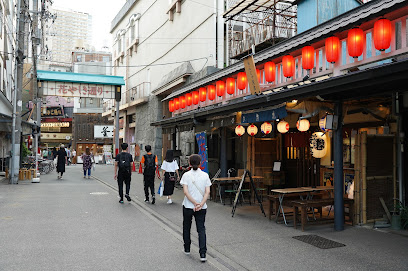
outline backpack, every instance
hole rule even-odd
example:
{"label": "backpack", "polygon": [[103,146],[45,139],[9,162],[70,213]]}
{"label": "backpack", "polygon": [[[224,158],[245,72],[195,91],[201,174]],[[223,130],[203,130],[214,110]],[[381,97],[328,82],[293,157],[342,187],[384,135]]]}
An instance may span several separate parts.
{"label": "backpack", "polygon": [[130,173],[131,171],[131,164],[130,166],[131,161],[130,154],[122,152],[119,156],[119,171],[121,172],[125,172]]}
{"label": "backpack", "polygon": [[155,160],[156,155],[149,154],[151,155],[144,155],[145,162],[144,163],[145,166],[144,171],[144,175],[154,176],[155,174],[156,169]]}

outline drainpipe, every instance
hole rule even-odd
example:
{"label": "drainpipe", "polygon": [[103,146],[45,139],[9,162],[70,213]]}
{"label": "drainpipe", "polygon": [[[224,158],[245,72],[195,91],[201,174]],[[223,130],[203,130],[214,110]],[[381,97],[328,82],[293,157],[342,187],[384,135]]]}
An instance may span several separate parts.
{"label": "drainpipe", "polygon": [[403,165],[403,152],[404,150],[403,145],[404,139],[404,135],[402,127],[402,116],[400,113],[400,97],[402,98],[403,97],[398,94],[400,93],[396,93],[395,98],[395,111],[397,118],[397,166],[398,170],[397,175],[398,173],[399,193],[399,199],[404,205],[404,186]]}
{"label": "drainpipe", "polygon": [[227,148],[227,142],[226,127],[222,127],[220,131],[221,135],[221,139],[220,156],[220,161],[221,177],[227,177],[227,154],[226,156]]}
{"label": "drainpipe", "polygon": [[344,230],[344,203],[343,196],[344,192],[343,167],[343,131],[342,126],[343,118],[342,101],[336,101],[335,105],[334,112],[338,117],[338,124],[337,128],[334,132],[334,227],[336,231],[340,231]]}

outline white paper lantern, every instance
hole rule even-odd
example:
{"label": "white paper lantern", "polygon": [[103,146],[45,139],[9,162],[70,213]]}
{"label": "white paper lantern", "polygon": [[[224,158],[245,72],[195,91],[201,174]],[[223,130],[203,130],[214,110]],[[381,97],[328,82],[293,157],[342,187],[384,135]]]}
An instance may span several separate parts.
{"label": "white paper lantern", "polygon": [[297,129],[302,132],[304,132],[308,130],[309,130],[310,126],[310,124],[308,120],[306,119],[302,119],[297,121]]}
{"label": "white paper lantern", "polygon": [[272,131],[272,127],[271,123],[267,122],[264,122],[261,126],[261,130],[263,134],[267,135],[271,133]]}
{"label": "white paper lantern", "polygon": [[312,156],[316,158],[320,158],[324,157],[327,153],[327,136],[322,132],[316,132],[314,133],[313,133],[311,138],[310,139],[310,144],[311,152]]}
{"label": "white paper lantern", "polygon": [[243,126],[239,125],[235,128],[235,132],[238,136],[242,136],[245,132],[245,128]]}
{"label": "white paper lantern", "polygon": [[289,131],[289,123],[285,121],[280,121],[277,125],[277,130],[281,133],[285,133]]}
{"label": "white paper lantern", "polygon": [[325,129],[326,125],[326,120],[327,120],[326,116],[322,118],[319,120],[319,125],[320,129],[324,132],[326,132],[326,127]]}
{"label": "white paper lantern", "polygon": [[252,136],[254,136],[258,133],[258,129],[255,125],[251,124],[253,125],[248,126],[247,131],[248,134]]}

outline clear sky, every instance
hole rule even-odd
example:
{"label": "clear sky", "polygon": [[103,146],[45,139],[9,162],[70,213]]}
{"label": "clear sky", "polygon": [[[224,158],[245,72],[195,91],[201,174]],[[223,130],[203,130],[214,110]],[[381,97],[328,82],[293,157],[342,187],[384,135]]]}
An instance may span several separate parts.
{"label": "clear sky", "polygon": [[116,15],[122,7],[127,0],[54,0],[52,7],[56,8],[60,7],[82,12],[88,13],[92,16],[93,22],[93,44],[96,50],[100,50],[102,46],[107,45],[110,47],[112,46],[111,41],[112,39],[109,32],[111,22]]}

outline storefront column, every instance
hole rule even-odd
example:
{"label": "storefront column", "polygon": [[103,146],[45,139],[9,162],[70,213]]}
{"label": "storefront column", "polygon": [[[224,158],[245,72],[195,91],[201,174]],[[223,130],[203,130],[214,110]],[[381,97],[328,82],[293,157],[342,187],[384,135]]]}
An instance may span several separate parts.
{"label": "storefront column", "polygon": [[343,113],[342,107],[343,103],[340,101],[336,101],[334,109],[334,113],[338,118],[338,124],[337,128],[334,132],[334,214],[334,226],[335,230],[339,231],[344,230],[344,203],[343,196],[344,192],[343,167],[343,131],[342,127]]}
{"label": "storefront column", "polygon": [[227,150],[227,133],[226,127],[224,127],[220,129],[221,137],[220,157],[220,161],[221,177],[227,177],[227,154],[226,156]]}

